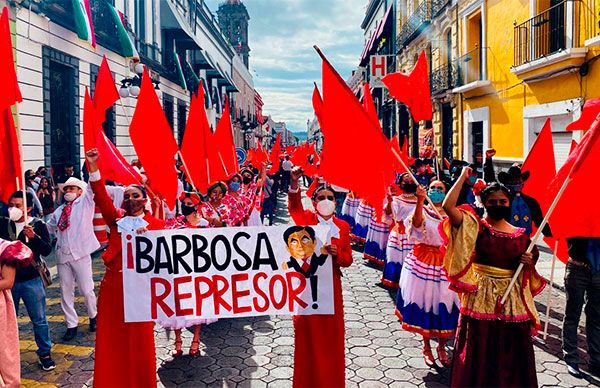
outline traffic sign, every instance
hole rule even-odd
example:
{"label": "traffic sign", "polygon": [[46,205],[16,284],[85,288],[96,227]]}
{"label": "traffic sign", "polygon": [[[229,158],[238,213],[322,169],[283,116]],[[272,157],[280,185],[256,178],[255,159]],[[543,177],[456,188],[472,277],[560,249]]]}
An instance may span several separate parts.
{"label": "traffic sign", "polygon": [[238,160],[238,164],[241,165],[242,165],[246,162],[247,158],[247,152],[242,148],[241,147],[237,147],[236,150],[236,155]]}

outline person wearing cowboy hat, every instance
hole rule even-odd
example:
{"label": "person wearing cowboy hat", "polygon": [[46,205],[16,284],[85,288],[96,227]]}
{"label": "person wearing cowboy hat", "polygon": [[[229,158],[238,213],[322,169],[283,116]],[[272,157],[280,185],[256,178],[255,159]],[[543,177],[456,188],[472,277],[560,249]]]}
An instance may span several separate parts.
{"label": "person wearing cowboy hat", "polygon": [[70,177],[63,183],[62,190],[65,203],[55,210],[48,219],[48,227],[57,237],[56,253],[61,290],[61,305],[66,319],[67,329],[62,341],[70,341],[76,337],[79,319],[74,306],[74,292],[76,283],[84,297],[90,321],[89,328],[92,333],[96,330],[97,302],[94,288],[91,254],[101,247],[94,233],[93,222],[95,209],[94,196],[90,186],[76,177]]}
{"label": "person wearing cowboy hat", "polygon": [[[518,164],[514,164],[505,172],[498,173],[498,181],[506,186],[511,192],[511,212],[509,222],[516,227],[521,227],[525,229],[527,234],[531,234],[533,230],[533,225],[539,227],[543,220],[544,216],[538,201],[534,198],[526,195],[522,193],[522,189],[525,182],[531,176],[529,171],[523,172]],[[543,231],[544,236],[551,236],[550,228],[546,226]]]}

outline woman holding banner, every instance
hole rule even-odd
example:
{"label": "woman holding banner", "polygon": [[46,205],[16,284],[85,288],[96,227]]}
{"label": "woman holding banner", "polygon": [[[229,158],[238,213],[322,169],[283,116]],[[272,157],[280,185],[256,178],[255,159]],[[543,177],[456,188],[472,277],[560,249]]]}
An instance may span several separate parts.
{"label": "woman holding banner", "polygon": [[333,315],[302,315],[294,316],[294,370],[293,383],[294,387],[345,387],[345,348],[343,302],[341,280],[341,267],[349,267],[352,263],[352,251],[350,243],[350,228],[347,223],[335,217],[335,194],[329,186],[322,185],[313,192],[312,198],[315,211],[306,210],[303,208],[298,180],[303,174],[301,168],[297,167],[291,171],[291,182],[288,195],[289,201],[289,212],[294,222],[298,225],[326,225],[330,227],[331,243],[323,246],[333,259],[333,295],[335,310]]}
{"label": "woman holding banner", "polygon": [[[414,212],[404,223],[408,237],[415,244],[412,251],[405,258],[401,272],[397,301],[396,314],[402,323],[402,328],[408,331],[421,334],[424,342],[423,355],[426,364],[432,368],[436,365],[430,342],[431,338],[438,338],[437,354],[439,361],[445,366],[451,366],[445,347],[446,339],[455,335],[459,313],[459,301],[456,293],[448,289],[448,283],[443,268],[444,247],[445,243],[439,231],[439,227],[443,220],[439,214],[445,218],[441,209],[441,205],[444,199],[446,190],[445,185],[440,181],[436,180],[430,183],[428,193],[424,187],[418,187],[416,192],[417,202]],[[424,206],[427,196],[430,198],[437,210]]]}
{"label": "woman holding banner", "polygon": [[[167,221],[167,229],[201,228],[205,228],[210,226],[209,222],[203,218],[199,213],[199,207],[201,203],[201,197],[196,193],[183,191],[179,198],[181,205],[181,211],[182,215],[176,218],[171,221]],[[200,329],[202,324],[208,324],[216,322],[216,318],[212,320],[202,319],[193,320],[176,318],[159,322],[166,330],[175,330],[175,348],[172,352],[172,357],[179,357],[183,355],[181,334],[183,328],[193,327],[193,336],[189,352],[189,356],[197,356],[199,352]]]}
{"label": "woman holding banner", "polygon": [[126,386],[131,387],[156,387],[156,357],[155,352],[153,322],[133,323],[125,323],[122,266],[122,246],[121,233],[135,233],[144,230],[157,230],[165,228],[165,222],[155,218],[144,210],[148,197],[143,187],[136,185],[129,186],[125,189],[122,209],[116,209],[101,178],[97,164],[98,152],[95,148],[86,152],[86,158],[90,172],[89,180],[95,195],[96,204],[101,209],[102,215],[110,229],[109,245],[102,258],[106,267],[106,272],[100,286],[98,302],[98,313],[94,373],[94,387]]}
{"label": "woman holding banner", "polygon": [[[515,228],[506,221],[510,215],[511,210],[509,189],[495,182],[480,193],[486,212],[486,218],[480,218],[470,206],[457,207],[457,201],[463,185],[471,173],[471,168],[466,167],[443,204],[449,218],[443,225],[443,233],[448,238],[448,242],[444,265],[452,289],[459,292],[462,307],[458,332],[456,336],[451,386],[455,387],[470,386],[504,386],[537,387],[537,380],[532,335],[540,326],[533,297],[543,289],[545,282],[535,270],[534,265],[538,255],[537,247],[532,253],[525,253],[531,241],[523,228]],[[499,302],[520,262],[525,265],[525,269],[503,305]],[[490,368],[481,368],[481,365],[494,365]]]}

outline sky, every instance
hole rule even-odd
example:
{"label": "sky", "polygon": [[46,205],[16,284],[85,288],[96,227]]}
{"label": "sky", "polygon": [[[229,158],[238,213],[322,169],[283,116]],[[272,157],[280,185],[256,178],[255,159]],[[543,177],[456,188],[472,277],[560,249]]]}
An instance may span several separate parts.
{"label": "sky", "polygon": [[[261,95],[265,103],[263,114],[270,114],[275,121],[285,121],[289,130],[296,132],[305,132],[307,128],[306,120],[314,118],[311,100],[314,81],[320,85],[321,75],[321,60],[312,45],[318,45],[343,78],[347,79],[356,67],[363,47],[363,32],[360,27],[368,0],[243,0],[250,16],[249,29],[250,67],[256,89]],[[216,15],[217,6],[224,0],[204,0]]]}

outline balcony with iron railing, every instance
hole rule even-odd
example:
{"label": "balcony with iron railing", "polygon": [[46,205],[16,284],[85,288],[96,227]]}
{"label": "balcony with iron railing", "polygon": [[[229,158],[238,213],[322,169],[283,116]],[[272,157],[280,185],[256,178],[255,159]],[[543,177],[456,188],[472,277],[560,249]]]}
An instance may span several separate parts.
{"label": "balcony with iron railing", "polygon": [[432,8],[432,0],[425,0],[416,7],[416,8],[404,23],[397,37],[397,47],[398,51],[409,44],[412,40],[416,38],[425,27],[431,22]]}
{"label": "balcony with iron railing", "polygon": [[431,72],[430,79],[430,83],[431,95],[434,96],[442,94],[448,91],[453,89],[456,85],[457,74],[456,67],[456,62],[453,61],[449,64],[445,64],[435,69]]}
{"label": "balcony with iron railing", "polygon": [[491,88],[492,84],[487,75],[487,65],[488,47],[476,47],[453,61],[453,93],[465,93],[476,90]]}
{"label": "balcony with iron railing", "polygon": [[[586,33],[585,23],[590,17],[591,9],[581,0],[564,0],[540,13],[526,21],[514,26],[514,65],[511,71],[519,75],[550,65],[556,65],[551,69],[558,72],[564,68],[556,63],[564,62],[566,67],[574,65],[573,60],[584,60],[587,50],[582,48]],[[542,76],[545,74],[538,74],[535,76]]]}
{"label": "balcony with iron railing", "polygon": [[431,14],[432,18],[434,18],[440,15],[445,8],[450,4],[450,0],[431,0]]}

